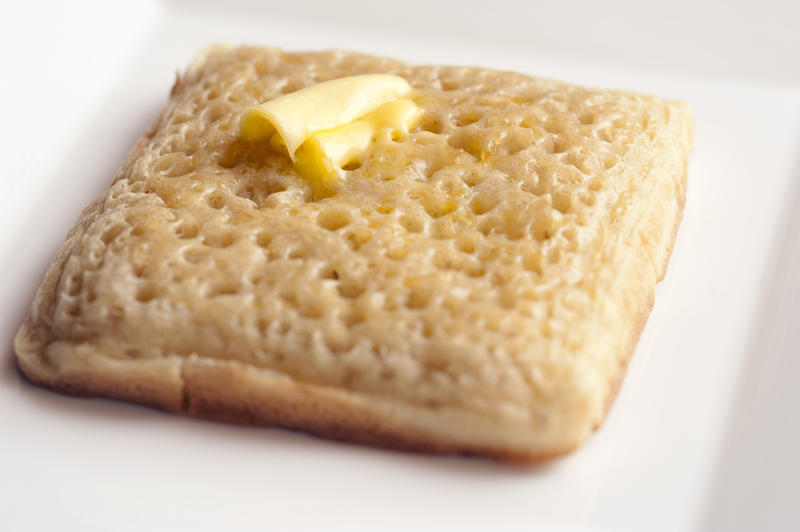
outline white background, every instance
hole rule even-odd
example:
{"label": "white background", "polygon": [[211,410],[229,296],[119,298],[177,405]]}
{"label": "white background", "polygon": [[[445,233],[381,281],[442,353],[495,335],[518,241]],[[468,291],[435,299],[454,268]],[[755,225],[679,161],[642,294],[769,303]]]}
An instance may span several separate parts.
{"label": "white background", "polygon": [[[443,529],[463,530],[800,530],[800,415],[800,58],[799,10],[794,2],[509,2],[354,2],[239,2],[139,2],[3,3],[0,14],[0,143],[2,158],[0,235],[0,530],[167,530]],[[31,386],[20,378],[11,356],[12,339],[48,263],[80,209],[106,185],[125,154],[162,105],[175,74],[201,46],[212,41],[246,42],[296,48],[349,48],[419,62],[472,64],[511,69],[587,84],[628,88],[688,101],[696,112],[697,130],[686,210],[669,270],[619,396],[604,427],[572,456],[537,468],[519,469],[475,459],[416,456],[332,443],[281,430],[245,428],[187,419],[112,401],[66,398]]]}

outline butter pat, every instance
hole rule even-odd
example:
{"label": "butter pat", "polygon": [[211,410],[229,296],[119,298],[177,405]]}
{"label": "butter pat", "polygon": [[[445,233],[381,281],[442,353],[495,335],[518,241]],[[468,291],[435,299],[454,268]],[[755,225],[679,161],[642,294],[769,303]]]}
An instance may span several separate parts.
{"label": "butter pat", "polygon": [[339,174],[341,168],[359,160],[370,144],[380,139],[397,138],[407,133],[419,118],[419,109],[413,101],[403,98],[412,88],[402,77],[388,75],[361,75],[327,81],[272,100],[246,110],[240,122],[240,137],[251,142],[267,142],[277,149],[285,148],[300,173],[309,179],[326,180]]}
{"label": "butter pat", "polygon": [[348,124],[312,135],[297,151],[295,163],[297,170],[307,178],[322,180],[331,178],[338,174],[339,169],[356,162],[360,162],[361,156],[372,142],[383,139],[391,139],[400,137],[408,133],[418,119],[419,111],[417,106],[413,101],[406,99],[399,99],[383,105],[363,117]]}
{"label": "butter pat", "polygon": [[290,157],[294,160],[297,149],[310,137],[316,133],[338,127],[361,117],[388,102],[406,95],[411,88],[407,81],[400,77],[391,75],[359,75],[327,81],[294,92],[248,109],[243,116],[241,123],[241,136],[246,140],[255,141],[270,138],[276,131],[286,147]]}

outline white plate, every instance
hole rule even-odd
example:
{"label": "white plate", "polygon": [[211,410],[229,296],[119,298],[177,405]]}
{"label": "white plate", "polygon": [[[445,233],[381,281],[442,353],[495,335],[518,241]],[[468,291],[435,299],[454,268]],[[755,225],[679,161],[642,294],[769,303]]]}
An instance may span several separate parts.
{"label": "white plate", "polygon": [[[515,8],[510,2],[492,1],[493,9],[411,0],[390,5],[347,1],[343,12],[324,2],[230,8],[178,3],[70,3],[68,7],[13,4],[3,21],[2,134],[6,174],[1,182],[0,241],[3,259],[0,341],[6,348],[0,369],[0,513],[4,530],[299,529],[426,529],[671,530],[788,530],[800,527],[799,390],[800,240],[800,95],[795,54],[800,40],[784,20],[797,20],[797,13],[735,11],[677,5],[668,13],[649,13],[636,2]],[[69,398],[30,386],[21,379],[11,358],[10,343],[45,268],[81,207],[107,185],[117,165],[164,101],[175,73],[208,41],[254,42],[292,48],[345,47],[419,62],[480,64],[597,85],[630,88],[690,102],[696,114],[697,130],[687,205],[669,270],[617,401],[602,429],[572,456],[527,471],[475,459],[418,456],[333,443],[282,430],[246,428],[193,420],[112,401]]]}

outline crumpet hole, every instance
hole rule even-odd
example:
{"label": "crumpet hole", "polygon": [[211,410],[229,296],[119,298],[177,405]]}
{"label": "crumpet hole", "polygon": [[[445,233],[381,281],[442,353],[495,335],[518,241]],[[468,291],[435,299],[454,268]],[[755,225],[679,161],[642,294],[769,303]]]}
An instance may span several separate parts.
{"label": "crumpet hole", "polygon": [[317,222],[320,227],[327,229],[331,231],[335,231],[350,224],[351,220],[351,217],[349,213],[343,210],[335,209],[328,209],[320,212],[317,217]]}
{"label": "crumpet hole", "polygon": [[144,303],[148,302],[156,298],[157,292],[154,286],[149,284],[146,284],[138,289],[135,296],[137,301]]}

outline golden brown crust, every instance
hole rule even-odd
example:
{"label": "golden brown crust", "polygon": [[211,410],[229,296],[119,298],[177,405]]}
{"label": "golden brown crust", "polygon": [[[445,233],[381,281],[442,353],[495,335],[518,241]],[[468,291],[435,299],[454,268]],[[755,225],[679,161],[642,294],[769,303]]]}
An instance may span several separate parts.
{"label": "golden brown crust", "polygon": [[[108,397],[142,404],[174,412],[182,412],[184,399],[182,381],[180,375],[180,360],[172,358],[144,361],[117,360],[92,352],[89,348],[77,354],[66,349],[60,349],[57,343],[42,344],[41,332],[27,319],[15,337],[15,348],[19,368],[31,382],[65,394],[88,397]],[[59,360],[53,365],[51,358]]]}
{"label": "golden brown crust", "polygon": [[[569,250],[569,244],[553,221],[561,218],[573,220],[582,213],[592,216],[608,212],[601,209],[578,211],[580,201],[593,203],[595,198],[584,199],[604,185],[586,187],[587,180],[574,184],[588,165],[597,165],[601,173],[615,165],[619,157],[610,151],[609,145],[624,155],[631,154],[629,176],[623,172],[609,173],[608,179],[617,179],[620,187],[606,187],[599,197],[613,203],[615,209],[624,202],[625,192],[619,192],[626,187],[631,195],[637,179],[652,184],[652,191],[630,206],[628,217],[638,217],[638,222],[628,222],[626,231],[616,233],[617,239],[607,246],[607,252],[594,269],[611,276],[600,280],[594,307],[584,306],[585,317],[598,311],[596,302],[607,296],[617,308],[611,311],[608,325],[618,331],[619,338],[606,338],[600,361],[592,359],[586,348],[579,348],[581,368],[570,367],[561,360],[554,366],[548,365],[552,359],[524,349],[503,363],[496,362],[498,354],[513,345],[501,345],[501,351],[492,351],[492,363],[477,367],[468,363],[469,357],[457,351],[457,344],[441,346],[424,337],[418,340],[416,356],[393,356],[405,364],[382,368],[390,377],[400,369],[409,370],[407,375],[423,374],[415,385],[396,386],[391,393],[376,393],[364,376],[372,374],[361,365],[348,368],[343,364],[359,360],[365,353],[352,350],[331,353],[342,367],[334,367],[333,375],[327,377],[303,371],[307,368],[323,371],[312,363],[295,367],[279,364],[288,355],[285,347],[266,348],[271,344],[250,343],[249,349],[230,347],[231,341],[215,351],[196,341],[181,351],[170,346],[175,333],[168,329],[153,335],[163,339],[162,343],[153,345],[141,341],[144,332],[160,325],[158,312],[169,312],[170,326],[187,327],[185,335],[190,340],[211,328],[224,325],[226,307],[206,306],[210,321],[204,325],[185,313],[186,308],[207,303],[183,299],[180,293],[163,297],[172,310],[164,311],[153,289],[144,284],[161,263],[180,261],[187,242],[217,238],[218,234],[198,235],[196,230],[188,236],[180,234],[177,241],[172,229],[162,230],[180,214],[173,205],[181,206],[181,194],[185,194],[176,183],[199,184],[219,195],[201,195],[202,205],[193,214],[209,211],[217,218],[229,208],[250,209],[242,219],[248,222],[263,213],[270,203],[246,190],[249,203],[262,202],[259,213],[239,198],[231,198],[223,210],[213,204],[232,186],[242,188],[247,179],[258,179],[262,168],[237,167],[230,170],[227,159],[221,167],[214,161],[191,162],[186,154],[196,150],[188,139],[165,135],[172,129],[185,133],[183,107],[195,105],[202,77],[203,60],[198,60],[173,88],[172,95],[178,103],[167,108],[133,150],[117,178],[120,184],[85,210],[68,236],[66,243],[49,270],[28,318],[17,335],[15,346],[20,368],[33,382],[65,393],[118,398],[196,416],[250,424],[284,426],[335,439],[423,452],[480,454],[514,462],[533,462],[566,453],[578,446],[591,428],[598,426],[613,400],[652,306],[655,283],[663,277],[678,225],[685,196],[685,167],[691,127],[682,122],[678,127],[669,122],[670,111],[678,114],[686,112],[677,106],[629,94],[606,94],[579,89],[574,93],[571,88],[553,82],[537,81],[507,73],[484,73],[460,69],[442,69],[441,86],[446,91],[447,76],[481,81],[473,87],[476,99],[488,102],[481,109],[486,112],[491,128],[469,128],[474,117],[466,112],[468,105],[455,113],[442,106],[442,93],[437,88],[427,89],[429,105],[443,117],[452,115],[453,123],[467,124],[440,134],[441,125],[430,121],[410,145],[430,148],[432,138],[439,146],[426,152],[415,152],[434,168],[458,169],[465,165],[476,171],[484,171],[482,160],[485,154],[477,149],[481,146],[497,159],[496,168],[503,168],[507,177],[493,175],[495,190],[514,191],[516,184],[508,188],[509,176],[522,179],[520,185],[542,208],[537,214],[544,225],[531,227],[537,249],[533,256],[558,272],[560,252]],[[494,253],[506,254],[511,261],[520,259],[506,250],[520,242],[525,242],[505,218],[499,215],[501,209],[492,210],[493,189],[475,187],[463,201],[463,209],[449,217],[440,210],[441,204],[422,197],[422,204],[398,204],[395,208],[409,213],[422,212],[437,231],[426,233],[424,244],[436,248],[441,264],[438,274],[440,281],[457,278],[477,294],[476,287],[486,286],[502,299],[504,284],[495,280],[508,271],[496,266],[492,274],[481,277],[482,270],[468,269],[450,271],[452,258],[447,247],[449,224],[484,225],[484,239],[495,246]],[[537,113],[548,106],[577,105],[579,110],[559,111],[564,123],[532,123],[531,132],[518,128],[514,130],[519,142],[527,135],[539,135],[535,149],[541,151],[538,169],[529,175],[526,161],[517,147],[505,143],[503,105],[481,93],[481,86],[489,82],[506,88],[518,82],[528,90],[543,91],[545,105],[530,108]],[[433,71],[409,69],[395,62],[340,54],[336,58],[344,65],[373,60],[379,69],[403,69],[419,83],[427,83]],[[322,242],[360,246],[357,231],[349,234],[350,242],[341,234],[313,225],[304,236],[317,235],[307,241],[314,246]],[[118,309],[110,303],[94,304],[95,300],[110,294],[119,300],[125,288],[139,289],[123,320],[115,314]],[[600,128],[606,123],[619,120],[619,113],[613,107],[615,97],[621,101],[620,109],[637,108],[642,116],[622,123],[618,132],[619,142],[613,144],[614,131]],[[346,286],[340,284],[337,315],[342,316],[359,309],[360,302],[348,294]],[[117,283],[104,269],[103,260],[119,260],[131,273],[124,283]],[[530,282],[543,272],[541,262],[534,262],[523,271],[530,293],[542,289],[547,283]],[[86,294],[81,284],[85,271],[106,283],[103,293]],[[217,116],[225,109],[234,117],[237,99],[229,98],[223,107],[217,102],[209,105],[201,115]],[[374,349],[367,356],[395,354],[390,347],[402,353],[403,345],[381,345],[382,337],[371,337]],[[149,230],[167,250],[171,245],[180,255],[157,255],[144,237]],[[536,345],[542,354],[565,346],[556,343],[564,337],[546,331],[547,338]],[[248,252],[266,253],[276,265],[275,250],[260,241],[260,233],[253,233],[258,247],[251,243]],[[369,165],[365,165],[362,177],[353,181],[355,193],[362,194],[373,178],[368,175]],[[232,258],[227,243],[210,248],[220,265]],[[471,401],[476,390],[484,392],[491,383],[503,382],[501,377],[517,386],[497,385],[486,393],[487,401]],[[504,96],[511,105],[528,106],[533,96]],[[401,319],[417,318],[418,304],[412,300]],[[456,187],[474,186],[468,175],[446,183]],[[652,125],[660,112],[666,113],[665,134]],[[120,224],[129,224],[124,243],[114,244]],[[564,124],[580,128],[585,139],[563,133]],[[250,304],[250,297],[264,295],[251,286],[253,292],[237,295],[242,304]],[[560,175],[565,181],[550,185],[553,194],[542,188],[545,178],[554,179]],[[648,162],[651,154],[664,148],[666,160]],[[605,107],[585,107],[585,101],[605,98]],[[254,284],[265,275],[263,269],[246,278],[246,283]],[[220,188],[213,175],[226,175],[230,184]],[[506,316],[525,326],[531,325],[519,315],[508,312]],[[592,372],[609,380],[601,386],[594,385]],[[420,239],[419,229],[408,230],[406,240]],[[417,395],[424,385],[428,392],[435,392],[429,400]],[[436,159],[444,150],[455,159],[443,162]],[[479,385],[473,389],[460,387],[470,378]],[[108,250],[113,244],[118,246],[99,258],[94,248]],[[182,144],[185,153],[169,153],[170,147]],[[231,140],[220,128],[219,145]],[[545,308],[545,315],[554,309],[569,315],[563,306]],[[314,360],[311,351],[297,355],[302,360]],[[493,319],[492,314],[478,309],[480,318]],[[431,186],[422,192],[440,194],[441,190]],[[185,277],[197,274],[190,269],[178,272]],[[386,357],[365,368],[372,370],[375,364],[386,365]],[[533,397],[544,397],[541,404],[527,402]],[[218,291],[224,298],[230,289],[223,285]],[[275,52],[258,52],[271,61]],[[634,253],[629,252],[630,241],[639,244]],[[306,204],[309,211],[316,214],[317,204]],[[334,269],[331,277],[339,284],[339,272]],[[250,331],[233,328],[235,334],[246,335]],[[330,345],[346,345],[337,336]],[[196,291],[209,289],[207,284],[192,287]],[[304,293],[296,292],[288,300],[293,302]],[[398,329],[381,331],[398,337]],[[173,278],[169,290],[181,287]],[[648,145],[647,134],[650,142],[661,142],[655,149]],[[456,362],[463,370],[450,369],[450,364]],[[529,120],[547,120],[534,113]],[[282,176],[286,183],[294,183],[292,176]],[[462,251],[475,245],[467,243],[458,247]],[[586,158],[585,150],[600,150]],[[484,358],[494,348],[486,344]],[[380,268],[394,268],[390,260]],[[403,289],[414,286],[410,277]],[[580,225],[572,225],[574,232],[583,230]],[[365,379],[354,385],[351,381],[355,378]],[[422,353],[431,360],[418,360]],[[495,228],[505,232],[495,237]],[[557,274],[552,274],[554,280],[563,281]],[[557,204],[554,198],[557,192],[561,195]],[[91,317],[83,317],[80,312],[91,313]],[[514,213],[509,210],[504,216],[513,217]],[[311,54],[312,63],[320,59]],[[292,223],[299,224],[303,221],[295,218]],[[627,262],[614,254],[628,257]],[[412,289],[407,297],[412,298],[415,294]],[[380,255],[376,260],[389,260]],[[444,399],[454,399],[450,405]],[[115,331],[106,336],[105,330]]]}
{"label": "golden brown crust", "polygon": [[[632,330],[625,356],[621,358],[619,368],[610,383],[605,409],[605,416],[594,426],[595,430],[602,425],[618,394],[624,380],[630,361],[633,356],[655,302],[655,287],[651,291],[649,299],[645,299]],[[677,208],[674,214],[674,221],[672,225],[671,236],[665,246],[666,251],[658,272],[657,281],[662,281],[666,274],[669,261],[673,250],[683,213],[686,197],[686,185],[688,177],[688,167],[682,179],[684,193],[680,196]]]}
{"label": "golden brown crust", "polygon": [[103,371],[102,365],[92,364],[76,368],[74,372],[68,375],[49,373],[40,355],[26,356],[26,341],[34,335],[26,321],[18,334],[16,342],[19,368],[32,383],[72,396],[113,398],[200,418],[246,425],[284,427],[339,441],[368,445],[403,451],[436,454],[460,454],[484,456],[511,463],[531,465],[572,452],[577,445],[558,452],[544,454],[477,445],[434,438],[395,416],[376,399],[353,396],[340,391],[295,381],[284,376],[252,369],[232,361],[206,360],[195,357],[183,360],[173,359],[164,364],[159,361],[152,368],[132,367],[127,372]]}
{"label": "golden brown crust", "polygon": [[399,421],[382,408],[374,406],[374,399],[356,397],[322,387],[287,380],[277,377],[268,377],[273,382],[252,382],[252,373],[232,362],[204,361],[194,360],[189,362],[184,374],[186,379],[187,413],[197,417],[258,426],[278,426],[307,432],[321,437],[347,442],[376,446],[398,450],[442,454],[470,454],[488,456],[504,461],[520,463],[532,463],[553,457],[527,454],[523,451],[513,452],[432,438],[409,424]]}

